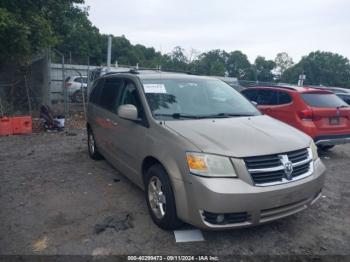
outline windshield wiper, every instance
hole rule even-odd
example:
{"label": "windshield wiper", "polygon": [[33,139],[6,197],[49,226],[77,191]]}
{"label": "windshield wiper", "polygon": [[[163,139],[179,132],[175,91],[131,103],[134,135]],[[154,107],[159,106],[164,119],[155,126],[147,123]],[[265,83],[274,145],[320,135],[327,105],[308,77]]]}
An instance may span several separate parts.
{"label": "windshield wiper", "polygon": [[350,106],[348,105],[340,105],[342,106],[338,106],[337,109],[344,108],[346,108]]}
{"label": "windshield wiper", "polygon": [[156,116],[160,116],[171,117],[175,119],[187,118],[190,119],[196,119],[200,118],[199,116],[195,115],[184,114],[180,113],[166,114],[161,113],[157,113],[153,115]]}
{"label": "windshield wiper", "polygon": [[180,113],[166,114],[161,113],[157,113],[153,115],[156,116],[158,116],[171,117],[175,119],[187,118],[188,119],[197,119],[216,118],[222,118],[241,117],[245,117],[254,116],[256,115],[250,114],[244,114],[226,113],[211,114],[205,115],[193,115]]}
{"label": "windshield wiper", "polygon": [[224,118],[239,117],[243,117],[256,116],[253,114],[244,114],[228,113],[217,113],[219,114],[205,115],[199,117],[202,118]]}

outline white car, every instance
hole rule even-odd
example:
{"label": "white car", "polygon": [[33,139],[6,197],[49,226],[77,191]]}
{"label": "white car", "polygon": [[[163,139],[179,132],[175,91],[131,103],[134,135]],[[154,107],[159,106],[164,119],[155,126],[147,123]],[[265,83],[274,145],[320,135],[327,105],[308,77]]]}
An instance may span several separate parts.
{"label": "white car", "polygon": [[65,88],[67,89],[68,95],[70,98],[72,102],[82,102],[82,97],[81,88],[83,88],[86,92],[88,80],[87,76],[70,76],[66,78],[65,83]]}

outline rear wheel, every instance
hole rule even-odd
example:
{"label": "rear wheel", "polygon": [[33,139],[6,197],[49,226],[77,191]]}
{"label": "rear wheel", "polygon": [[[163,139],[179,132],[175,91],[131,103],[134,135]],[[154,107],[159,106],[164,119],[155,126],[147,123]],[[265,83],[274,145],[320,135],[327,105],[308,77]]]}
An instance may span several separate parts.
{"label": "rear wheel", "polygon": [[99,160],[103,158],[102,156],[98,151],[94,135],[91,129],[92,128],[88,128],[88,150],[90,158],[91,158],[95,160]]}
{"label": "rear wheel", "polygon": [[79,91],[74,92],[72,96],[72,101],[76,103],[82,103],[83,101],[82,93],[81,90],[77,90]]}
{"label": "rear wheel", "polygon": [[145,175],[145,196],[148,208],[152,219],[156,225],[163,229],[168,230],[173,230],[178,228],[182,226],[182,222],[178,219],[176,211],[175,200],[169,177],[164,169],[161,165],[157,164],[148,169]]}
{"label": "rear wheel", "polygon": [[326,151],[327,151],[333,148],[335,145],[319,145],[317,146],[319,150]]}

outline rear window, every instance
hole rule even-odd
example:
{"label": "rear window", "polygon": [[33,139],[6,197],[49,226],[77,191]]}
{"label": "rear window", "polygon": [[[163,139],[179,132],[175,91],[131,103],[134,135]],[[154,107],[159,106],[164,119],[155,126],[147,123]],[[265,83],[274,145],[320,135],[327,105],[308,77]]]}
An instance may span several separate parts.
{"label": "rear window", "polygon": [[315,94],[308,93],[304,93],[306,94],[301,94],[301,95],[303,99],[309,106],[316,107],[330,108],[334,108],[342,106],[348,106],[344,101],[334,94],[330,94],[314,93]]}
{"label": "rear window", "polygon": [[74,79],[74,82],[83,83],[87,83],[87,78],[85,77],[78,77]]}

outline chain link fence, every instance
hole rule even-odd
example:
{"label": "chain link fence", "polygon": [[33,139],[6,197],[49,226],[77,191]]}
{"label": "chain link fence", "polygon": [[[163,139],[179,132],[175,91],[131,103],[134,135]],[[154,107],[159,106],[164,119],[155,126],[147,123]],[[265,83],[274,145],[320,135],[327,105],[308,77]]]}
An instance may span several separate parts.
{"label": "chain link fence", "polygon": [[49,76],[49,84],[48,88],[50,91],[50,102],[51,106],[62,113],[67,116],[73,115],[79,113],[85,112],[88,93],[90,84],[88,78],[90,71],[96,68],[96,66],[89,66],[89,57],[75,56],[69,53],[68,57],[57,50],[52,49],[50,54],[48,66]]}
{"label": "chain link fence", "polygon": [[48,91],[44,84],[45,80],[45,69],[47,66],[47,60],[44,54],[33,59],[31,65],[26,67],[6,65],[2,65],[0,68],[0,116],[36,115],[39,110],[41,104],[44,104],[48,102],[47,97]]}
{"label": "chain link fence", "polygon": [[55,115],[63,115],[68,122],[77,119],[80,121],[80,126],[84,126],[86,114],[86,107],[88,92],[90,84],[88,78],[90,71],[98,67],[89,65],[89,57],[85,57],[68,54],[63,54],[59,51],[54,49],[49,49],[32,58],[31,63],[25,66],[11,65],[0,65],[0,117],[27,116],[32,116],[35,121],[40,122],[40,109],[42,105],[46,105],[50,107]]}
{"label": "chain link fence", "polygon": [[[90,66],[88,57],[85,58],[85,63],[81,63],[83,59],[70,56],[67,63],[64,55],[56,50],[50,50],[33,59],[30,65],[24,66],[18,66],[4,65],[0,66],[0,114],[9,116],[21,114],[33,114],[37,113],[43,104],[53,107],[68,116],[77,112],[84,112],[83,106],[86,101],[89,83],[88,76],[90,71],[97,67],[95,66]],[[73,62],[78,60],[80,63]]]}

